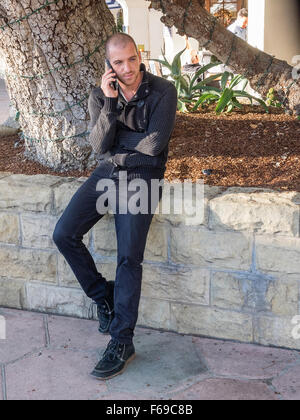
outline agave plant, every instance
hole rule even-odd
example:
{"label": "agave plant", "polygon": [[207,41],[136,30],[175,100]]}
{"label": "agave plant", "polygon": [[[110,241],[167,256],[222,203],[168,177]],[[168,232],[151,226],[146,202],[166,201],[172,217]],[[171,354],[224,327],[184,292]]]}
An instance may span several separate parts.
{"label": "agave plant", "polygon": [[186,48],[176,55],[171,64],[166,58],[164,54],[162,53],[164,60],[154,59],[152,60],[159,62],[163,66],[167,68],[171,73],[167,76],[163,76],[166,77],[171,78],[177,90],[178,96],[178,102],[177,106],[179,111],[184,112],[188,112],[187,105],[193,106],[201,95],[203,91],[210,90],[211,88],[208,84],[222,75],[222,73],[210,76],[200,82],[199,79],[210,69],[220,64],[218,61],[207,65],[198,70],[192,77],[186,74],[182,74],[181,67],[181,56],[186,49]]}
{"label": "agave plant", "polygon": [[[245,91],[248,81],[244,76],[240,75],[234,76],[232,73],[225,71],[222,76],[221,81],[221,88],[212,87],[205,93],[201,95],[193,107],[193,111],[196,111],[200,105],[216,102],[216,113],[219,114],[226,110],[227,113],[231,112],[234,108],[242,109],[243,107],[241,103],[237,99],[242,97],[249,99],[252,106],[254,100],[261,104],[268,113],[268,107],[264,101],[251,95]],[[241,90],[236,90],[233,88],[243,81],[243,84]],[[230,82],[229,81],[230,76],[232,78]]]}

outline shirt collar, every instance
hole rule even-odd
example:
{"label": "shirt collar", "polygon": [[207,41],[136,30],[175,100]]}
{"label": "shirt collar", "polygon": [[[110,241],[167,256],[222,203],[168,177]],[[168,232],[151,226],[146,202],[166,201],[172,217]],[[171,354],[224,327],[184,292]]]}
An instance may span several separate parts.
{"label": "shirt collar", "polygon": [[[136,93],[129,102],[135,102],[148,96],[150,92],[149,85],[149,76],[144,63],[141,63],[140,67],[140,71],[143,71],[143,77],[140,85]],[[119,91],[119,95],[121,95],[121,97],[125,99],[121,91]]]}

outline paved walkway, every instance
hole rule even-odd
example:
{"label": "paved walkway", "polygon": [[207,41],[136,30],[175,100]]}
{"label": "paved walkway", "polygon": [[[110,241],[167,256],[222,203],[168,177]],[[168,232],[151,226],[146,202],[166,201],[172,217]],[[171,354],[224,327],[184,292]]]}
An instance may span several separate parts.
{"label": "paved walkway", "polygon": [[89,375],[111,336],[98,334],[96,321],[91,321],[4,308],[0,308],[0,314],[6,320],[6,340],[0,340],[0,399],[15,400],[150,400],[285,400],[300,400],[300,352],[203,338],[137,327],[134,340],[137,356],[128,366],[124,373],[107,381],[99,381]]}

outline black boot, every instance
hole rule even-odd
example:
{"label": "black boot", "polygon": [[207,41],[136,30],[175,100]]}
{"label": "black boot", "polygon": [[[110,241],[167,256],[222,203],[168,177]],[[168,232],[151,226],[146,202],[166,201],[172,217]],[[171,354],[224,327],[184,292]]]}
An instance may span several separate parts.
{"label": "black boot", "polygon": [[106,297],[105,298],[102,303],[97,304],[97,313],[99,321],[99,332],[104,333],[104,334],[109,332],[109,328],[112,321],[114,317],[114,281],[108,281],[107,284],[107,288],[108,292]]}
{"label": "black boot", "polygon": [[91,375],[101,380],[109,379],[117,375],[122,373],[125,369],[128,363],[135,358],[135,349],[133,343],[129,344],[123,344],[115,339],[111,339],[101,359],[95,368],[91,373]]}

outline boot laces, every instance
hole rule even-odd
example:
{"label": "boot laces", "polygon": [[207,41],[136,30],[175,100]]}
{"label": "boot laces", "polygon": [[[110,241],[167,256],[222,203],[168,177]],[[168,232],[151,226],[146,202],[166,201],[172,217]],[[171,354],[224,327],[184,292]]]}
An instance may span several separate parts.
{"label": "boot laces", "polygon": [[119,356],[120,356],[123,346],[123,345],[116,340],[112,339],[111,339],[103,355],[103,359],[109,360],[113,360]]}
{"label": "boot laces", "polygon": [[105,303],[99,304],[98,305],[98,315],[101,314],[111,315],[114,311],[114,309],[110,310],[110,307],[107,301],[105,299]]}

